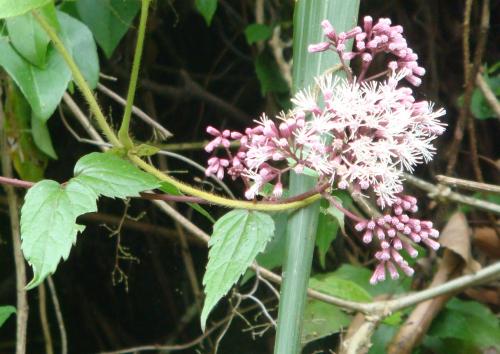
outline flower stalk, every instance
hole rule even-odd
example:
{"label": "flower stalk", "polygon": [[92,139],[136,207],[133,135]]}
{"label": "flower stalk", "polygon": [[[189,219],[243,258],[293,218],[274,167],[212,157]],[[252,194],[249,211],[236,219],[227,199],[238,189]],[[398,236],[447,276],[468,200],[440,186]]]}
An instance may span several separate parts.
{"label": "flower stalk", "polygon": [[[287,225],[285,257],[277,326],[274,354],[297,354],[301,352],[301,340],[303,316],[307,297],[307,290],[315,244],[315,237],[319,212],[319,201],[292,214]],[[318,1],[298,0],[296,4],[294,19],[294,51],[293,86],[295,92],[313,83],[314,77],[332,67],[339,64],[339,60],[333,56],[322,53],[314,56],[308,55],[307,45],[320,39],[322,34],[317,24],[326,18],[337,18],[335,26],[342,31],[353,26],[358,13],[359,1],[326,0]],[[315,178],[290,172],[290,195],[299,194],[312,187],[316,182]]]}

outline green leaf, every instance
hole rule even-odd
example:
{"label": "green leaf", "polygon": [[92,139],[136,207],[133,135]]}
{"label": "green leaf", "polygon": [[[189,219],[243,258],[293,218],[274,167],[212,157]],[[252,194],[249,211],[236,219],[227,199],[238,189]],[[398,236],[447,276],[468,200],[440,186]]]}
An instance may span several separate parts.
{"label": "green leaf", "polygon": [[318,225],[316,233],[316,246],[318,249],[319,256],[319,260],[320,264],[323,269],[325,268],[325,262],[326,254],[331,244],[335,239],[337,235],[339,227],[338,221],[325,211],[329,207],[327,200],[322,200],[320,212],[318,220]]}
{"label": "green leaf", "polygon": [[3,326],[3,325],[8,318],[13,314],[16,313],[16,308],[12,306],[0,306],[0,327]]}
{"label": "green leaf", "polygon": [[266,52],[262,52],[256,59],[255,63],[255,67],[256,73],[260,83],[262,96],[269,92],[287,92],[289,89],[288,85],[281,75],[279,68],[274,58]]}
{"label": "green leaf", "polygon": [[[41,69],[31,64],[18,54],[6,37],[1,37],[0,42],[0,63],[17,84],[23,94],[29,102],[35,116],[45,121],[52,115],[59,103],[66,89],[71,78],[71,73],[64,60],[51,45],[47,52],[45,68]],[[68,49],[73,55],[85,78],[91,87],[97,84],[99,71],[98,60],[94,42],[89,30],[80,22],[59,11],[57,16],[61,26],[61,36]]]}
{"label": "green leaf", "polygon": [[[442,353],[465,354],[484,354],[488,353],[488,350],[483,351],[471,344],[458,339],[452,338],[443,338],[433,337],[426,334],[421,346],[429,350],[423,350],[414,354],[424,353],[428,353],[430,348],[430,353]],[[387,352],[380,352],[379,353],[384,354]]]}
{"label": "green leaf", "polygon": [[158,188],[160,185],[157,179],[153,176],[141,170],[130,162],[112,153],[102,153],[94,152],[83,157],[77,162],[74,168],[74,174],[78,180],[92,188],[96,194],[112,198],[122,198],[138,196],[140,192],[147,190]]}
{"label": "green leaf", "polygon": [[275,230],[273,238],[269,241],[264,251],[258,255],[256,259],[258,264],[268,269],[272,269],[281,266],[283,263],[284,255],[284,251],[286,239],[285,235],[286,233],[286,226],[288,219],[288,213],[284,212],[280,213],[277,213],[271,216],[273,220],[275,226]]}
{"label": "green leaf", "polygon": [[46,66],[42,69],[32,65],[20,56],[15,50],[9,42],[7,37],[0,37],[0,64],[12,78],[18,86],[30,104],[35,115],[46,121],[55,110],[61,99],[71,78],[71,74],[63,59],[53,47],[49,47],[46,60]]}
{"label": "green leaf", "polygon": [[[274,222],[275,228],[274,236],[272,238],[267,244],[265,250],[256,257],[257,263],[264,268],[271,269],[281,266],[284,260],[284,253],[286,238],[286,227],[288,219],[288,213],[284,212],[276,213],[271,216]],[[243,284],[255,276],[255,272],[249,268],[239,283]]]}
{"label": "green leaf", "polygon": [[204,18],[207,25],[208,26],[210,26],[213,17],[216,11],[217,7],[217,0],[195,0],[195,6],[197,10]]}
{"label": "green leaf", "polygon": [[492,346],[500,348],[500,330],[499,321],[496,317],[486,306],[474,301],[465,301],[454,298],[447,303],[445,308],[434,321],[428,333],[431,336],[441,338],[456,338],[476,347],[481,348]]}
{"label": "green leaf", "polygon": [[[179,191],[178,188],[169,183],[165,182],[162,182],[159,188],[161,190],[167,194],[178,196],[185,195]],[[200,205],[196,203],[187,203],[189,206],[199,213],[205,217],[213,223],[215,223],[216,222],[214,218]]]}
{"label": "green leaf", "polygon": [[[325,260],[326,254],[331,244],[336,238],[339,228],[345,233],[344,226],[344,214],[339,210],[329,204],[327,200],[322,200],[321,205],[316,236],[316,246],[318,249],[320,265],[325,269]],[[339,204],[346,208],[352,205],[352,198],[346,192],[340,191],[334,191],[332,194]]]}
{"label": "green leaf", "polygon": [[245,29],[245,33],[246,39],[248,44],[252,44],[257,42],[264,41],[268,39],[272,36],[272,28],[269,26],[262,24],[249,24]]}
{"label": "green leaf", "polygon": [[353,301],[364,302],[372,301],[372,296],[364,288],[352,281],[340,278],[333,273],[328,273],[326,274],[319,274],[310,278],[309,283],[309,287],[326,294],[337,297]]}
{"label": "green leaf", "polygon": [[27,191],[21,213],[21,228],[22,250],[25,258],[33,269],[34,276],[26,288],[30,289],[41,283],[47,275],[54,273],[61,258],[65,260],[69,255],[72,246],[76,241],[77,233],[83,231],[84,227],[75,223],[76,217],[81,214],[96,211],[96,202],[97,196],[90,188],[78,183],[69,182],[65,189],[56,181],[45,180],[38,183]]}
{"label": "green leaf", "polygon": [[[477,119],[482,120],[492,118],[496,118],[493,110],[482,93],[482,91],[476,88],[473,93],[471,101],[471,110],[473,114]],[[499,98],[500,81],[500,77],[489,78],[486,73],[483,76],[485,81],[491,89],[496,95],[497,99]]]}
{"label": "green leaf", "polygon": [[34,275],[27,288],[31,289],[41,283],[47,275],[54,273],[60,260],[68,257],[72,246],[76,241],[77,233],[83,231],[86,227],[76,224],[76,217],[97,210],[96,201],[99,195],[122,198],[138,196],[141,191],[155,188],[159,185],[156,178],[140,170],[128,161],[110,153],[92,153],[81,158],[75,166],[75,176],[64,186],[54,181],[46,180],[39,182],[29,189],[25,197],[25,201],[21,211],[21,228],[22,250],[27,261],[32,266]]}
{"label": "green leaf", "polygon": [[53,159],[57,159],[57,155],[54,149],[49,131],[47,127],[46,122],[32,115],[31,124],[32,134],[35,145],[43,152]]}
{"label": "green leaf", "polygon": [[140,157],[149,156],[150,156],[154,155],[160,151],[160,148],[157,147],[152,145],[142,143],[134,148],[133,153],[134,154]]}
{"label": "green leaf", "polygon": [[48,157],[38,149],[33,140],[32,131],[30,124],[32,113],[29,104],[24,97],[18,88],[11,79],[7,78],[5,81],[6,97],[5,102],[5,131],[11,144],[11,156],[15,170],[22,179],[30,181],[36,182],[44,178],[44,172],[48,161]]}
{"label": "green leaf", "polygon": [[39,67],[43,67],[45,63],[47,49],[50,39],[33,16],[32,13],[23,14],[25,15],[9,18],[5,21],[11,42],[15,49],[29,62]]}
{"label": "green leaf", "polygon": [[274,233],[274,222],[269,215],[259,212],[244,210],[234,210],[226,214],[215,223],[214,228],[209,244],[209,259],[203,281],[206,297],[201,316],[201,325],[204,331],[208,315],[219,300],[225,295],[252,263],[258,254],[264,250],[266,245]]}
{"label": "green leaf", "polygon": [[343,279],[352,281],[366,290],[370,295],[375,296],[386,294],[397,294],[405,292],[410,289],[411,279],[407,277],[404,277],[398,280],[382,282],[375,285],[370,285],[369,280],[373,271],[363,267],[348,264],[344,264],[333,273],[336,277]]}
{"label": "green leaf", "polygon": [[371,340],[372,344],[367,354],[387,354],[387,348],[391,340],[394,336],[398,328],[384,324],[381,324],[377,329],[373,335]]}
{"label": "green leaf", "polygon": [[133,20],[137,14],[140,8],[140,1],[136,0],[79,0],[76,4],[79,16],[82,20],[91,30],[97,42],[104,52],[107,58],[110,58],[122,38],[131,26]]}
{"label": "green leaf", "polygon": [[88,84],[92,89],[96,87],[99,79],[99,62],[96,45],[92,33],[87,26],[83,23],[63,12],[57,11],[57,17],[61,27],[61,36],[67,49],[68,49]]}
{"label": "green leaf", "polygon": [[335,306],[316,300],[308,300],[305,307],[303,322],[303,327],[301,343],[305,344],[341,331],[343,327],[347,326],[352,318]]}
{"label": "green leaf", "polygon": [[32,10],[43,6],[52,1],[50,0],[4,0],[0,2],[0,19],[22,15]]}

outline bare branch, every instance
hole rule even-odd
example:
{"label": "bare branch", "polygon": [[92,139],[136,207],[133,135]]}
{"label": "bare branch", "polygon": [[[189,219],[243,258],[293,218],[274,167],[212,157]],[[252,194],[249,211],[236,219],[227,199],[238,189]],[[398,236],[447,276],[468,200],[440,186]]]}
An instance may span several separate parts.
{"label": "bare branch", "polygon": [[493,193],[500,193],[500,186],[473,181],[446,176],[442,175],[439,175],[435,177],[438,181],[444,184],[453,186],[457,187],[461,187],[465,189],[476,191],[488,192]]}

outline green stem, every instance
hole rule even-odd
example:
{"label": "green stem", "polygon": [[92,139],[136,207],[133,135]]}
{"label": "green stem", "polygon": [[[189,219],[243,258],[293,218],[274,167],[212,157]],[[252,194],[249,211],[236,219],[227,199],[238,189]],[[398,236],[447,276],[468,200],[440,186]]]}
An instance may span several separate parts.
{"label": "green stem", "polygon": [[215,204],[231,208],[263,211],[270,212],[283,211],[302,208],[320,199],[321,198],[320,194],[315,194],[302,200],[273,204],[231,199],[223,197],[198,189],[179,181],[172,177],[167,175],[144,161],[140,157],[130,154],[129,155],[129,159],[137,166],[156,177],[160,180],[171,184],[178,188],[180,191],[193,196],[201,198]]}
{"label": "green stem", "polygon": [[129,135],[129,130],[130,122],[134,100],[142,55],[147,21],[149,5],[151,0],[142,0],[140,20],[137,39],[129,85],[127,96],[125,109],[121,125],[118,132],[118,136],[120,140],[126,148],[133,148],[133,143]]}
{"label": "green stem", "polygon": [[[306,301],[306,295],[312,263],[315,243],[315,238],[319,212],[319,203],[317,202],[292,214],[288,222],[286,236],[285,257],[283,270],[276,339],[274,354],[297,354],[301,352],[301,341],[303,317]],[[296,0],[296,5],[294,17],[293,76],[293,92],[314,83],[314,77],[339,64],[337,56],[331,52],[308,54],[307,49],[308,44],[323,41],[323,36],[320,24],[322,20],[329,19],[338,33],[353,27],[357,17],[359,0]],[[317,184],[314,178],[291,173],[290,180],[290,195],[299,194]]]}
{"label": "green stem", "polygon": [[95,116],[97,123],[109,142],[118,147],[122,146],[121,142],[118,139],[114,132],[109,125],[101,109],[90,88],[74,60],[55,31],[42,15],[40,15],[37,11],[33,11],[33,17],[37,20],[49,37],[58,51],[60,53],[70,69],[74,80],[89,105],[91,111]]}

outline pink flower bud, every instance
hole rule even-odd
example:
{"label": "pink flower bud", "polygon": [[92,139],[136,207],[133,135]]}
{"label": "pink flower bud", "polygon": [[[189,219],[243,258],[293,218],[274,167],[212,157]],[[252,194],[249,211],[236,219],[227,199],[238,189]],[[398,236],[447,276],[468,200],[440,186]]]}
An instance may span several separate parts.
{"label": "pink flower bud", "polygon": [[215,128],[211,126],[207,126],[206,131],[209,134],[215,136],[219,136],[221,135],[220,131]]}
{"label": "pink flower bud", "polygon": [[389,261],[388,263],[387,261],[387,268],[392,279],[395,280],[399,278],[399,274],[396,268],[393,263]]}
{"label": "pink flower bud", "polygon": [[364,233],[364,234],[362,239],[364,243],[368,244],[371,243],[372,239],[373,239],[373,235],[372,231],[368,230]]}
{"label": "pink flower bud", "polygon": [[325,51],[329,48],[330,44],[329,42],[320,42],[320,43],[308,45],[308,52],[312,53],[317,52],[321,52]]}

